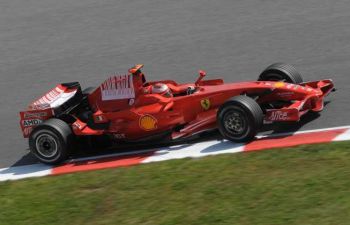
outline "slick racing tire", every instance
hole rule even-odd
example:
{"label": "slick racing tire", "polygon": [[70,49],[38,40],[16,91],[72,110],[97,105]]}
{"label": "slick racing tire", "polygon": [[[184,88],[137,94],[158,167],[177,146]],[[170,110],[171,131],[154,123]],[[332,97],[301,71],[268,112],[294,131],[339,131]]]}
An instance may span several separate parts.
{"label": "slick racing tire", "polygon": [[303,81],[301,74],[292,66],[288,64],[280,63],[274,63],[266,68],[260,75],[258,79],[258,81],[281,81],[289,83],[298,84],[302,83]]}
{"label": "slick racing tire", "polygon": [[36,157],[42,162],[46,164],[57,164],[62,162],[68,158],[70,154],[73,144],[74,136],[69,125],[63,121],[58,119],[53,118],[46,121],[35,128],[30,135],[29,140],[29,145],[31,153]]}
{"label": "slick racing tire", "polygon": [[224,138],[234,142],[247,142],[253,140],[259,130],[263,124],[263,112],[258,103],[250,97],[241,95],[242,96],[236,96],[232,98],[223,104],[219,109],[217,113],[217,117],[218,127],[220,132]]}
{"label": "slick racing tire", "polygon": [[92,93],[94,93],[92,92],[96,90],[96,87],[88,87],[86,88],[82,91],[83,95],[88,95]]}

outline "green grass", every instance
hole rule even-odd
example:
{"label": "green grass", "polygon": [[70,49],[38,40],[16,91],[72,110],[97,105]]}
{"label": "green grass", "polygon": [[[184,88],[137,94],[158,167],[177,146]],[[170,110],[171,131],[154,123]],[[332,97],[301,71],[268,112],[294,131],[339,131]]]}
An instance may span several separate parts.
{"label": "green grass", "polygon": [[243,224],[264,224],[268,225],[279,224],[350,224],[350,142],[340,142],[324,145],[314,145],[285,149],[236,154],[231,154],[194,159],[175,160],[124,168],[112,169],[50,177],[0,183],[0,225],[28,224],[32,225],[51,224],[67,225],[111,224],[141,224],[146,225],[169,224]]}

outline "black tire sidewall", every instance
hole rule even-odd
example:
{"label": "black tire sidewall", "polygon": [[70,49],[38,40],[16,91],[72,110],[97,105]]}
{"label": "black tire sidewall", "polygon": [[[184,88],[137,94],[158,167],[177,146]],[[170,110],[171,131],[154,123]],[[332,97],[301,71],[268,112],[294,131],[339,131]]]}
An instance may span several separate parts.
{"label": "black tire sidewall", "polygon": [[[35,155],[41,162],[48,164],[57,164],[61,162],[66,159],[69,153],[67,144],[63,137],[58,131],[53,128],[49,126],[38,126],[31,134],[29,138],[29,144],[31,153]],[[38,137],[43,134],[45,134],[49,135],[54,138],[57,144],[57,152],[54,156],[50,157],[46,157],[39,153],[36,147],[36,142]]]}
{"label": "black tire sidewall", "polygon": [[[244,104],[240,104],[237,102],[227,102],[219,109],[217,119],[218,117],[218,127],[220,132],[223,136],[225,138],[231,141],[236,142],[246,142],[252,140],[255,136],[259,127],[256,127],[255,119],[253,114]],[[224,122],[225,114],[233,112],[234,111],[235,111],[242,115],[244,120],[246,124],[244,131],[241,135],[234,135],[229,131],[225,128]]]}
{"label": "black tire sidewall", "polygon": [[[246,137],[251,131],[252,126],[251,121],[247,113],[243,108],[236,105],[229,105],[225,107],[219,112],[220,127],[219,125],[220,132],[221,131],[224,135],[225,133],[225,137],[230,137],[230,140],[238,141],[239,140],[243,138],[241,137]],[[226,128],[224,124],[225,122],[225,116],[230,113],[232,113],[233,112],[238,112],[243,120],[244,120],[245,126],[242,133],[235,135],[237,134],[234,134],[228,130]]]}
{"label": "black tire sidewall", "polygon": [[284,63],[274,63],[266,68],[260,75],[258,79],[258,81],[277,81],[270,78],[275,77],[276,77],[276,75],[281,78],[279,79],[289,83],[298,84],[302,83],[303,81],[301,74],[294,68],[294,66]]}
{"label": "black tire sidewall", "polygon": [[273,69],[271,70],[265,71],[264,75],[262,77],[263,80],[266,81],[274,81],[276,80],[270,79],[273,77],[278,77],[281,79],[277,80],[278,81],[280,81],[284,79],[287,83],[291,83],[296,84],[296,82],[294,78],[288,75],[283,72],[278,70]]}
{"label": "black tire sidewall", "polygon": [[88,87],[86,88],[82,91],[83,95],[87,95],[91,94],[95,89],[96,91],[96,87]]}

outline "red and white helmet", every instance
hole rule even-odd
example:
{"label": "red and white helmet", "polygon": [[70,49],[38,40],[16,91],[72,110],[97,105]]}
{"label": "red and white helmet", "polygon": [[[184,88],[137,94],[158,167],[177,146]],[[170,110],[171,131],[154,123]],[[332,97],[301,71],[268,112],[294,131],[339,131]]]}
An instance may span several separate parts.
{"label": "red and white helmet", "polygon": [[159,94],[165,97],[172,97],[172,94],[170,89],[167,84],[161,83],[155,83],[157,84],[153,84],[151,88],[151,93],[154,94]]}

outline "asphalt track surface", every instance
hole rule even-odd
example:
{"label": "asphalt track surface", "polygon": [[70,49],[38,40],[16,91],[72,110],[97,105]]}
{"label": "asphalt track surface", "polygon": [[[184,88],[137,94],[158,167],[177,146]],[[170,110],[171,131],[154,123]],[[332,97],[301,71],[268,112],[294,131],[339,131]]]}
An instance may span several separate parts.
{"label": "asphalt track surface", "polygon": [[206,69],[209,78],[222,77],[228,82],[248,80],[255,80],[260,72],[268,65],[277,61],[293,63],[302,73],[306,81],[332,77],[338,90],[328,98],[329,103],[319,117],[307,117],[298,125],[284,125],[271,132],[304,130],[349,125],[350,97],[350,2],[343,0],[334,1],[328,0],[290,1],[286,0],[219,0],[215,1],[203,0],[184,1],[180,0],[77,0],[73,1],[67,0],[0,0],[0,122],[0,167],[28,164],[36,162],[27,150],[27,141],[21,137],[18,120],[18,111],[24,108],[34,99],[61,82],[80,81],[83,87],[96,86],[112,73],[125,73],[130,66],[137,63],[145,64],[144,72],[149,80],[169,78],[181,81],[195,81],[199,69]]}

